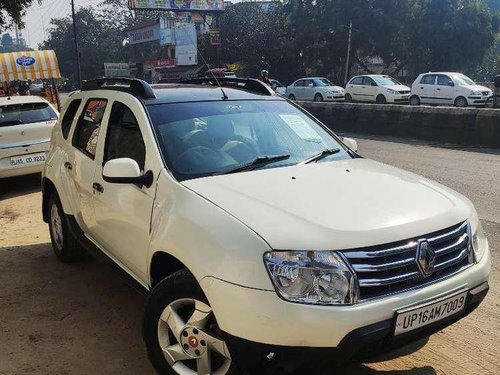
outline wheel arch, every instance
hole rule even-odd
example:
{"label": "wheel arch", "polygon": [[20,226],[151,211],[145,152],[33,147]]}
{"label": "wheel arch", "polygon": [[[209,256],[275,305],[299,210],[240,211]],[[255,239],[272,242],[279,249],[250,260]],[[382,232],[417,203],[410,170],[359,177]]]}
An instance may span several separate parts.
{"label": "wheel arch", "polygon": [[41,186],[42,192],[42,213],[43,221],[47,223],[48,223],[48,213],[50,196],[55,192],[57,193],[57,190],[54,183],[48,178],[47,177],[43,177]]}
{"label": "wheel arch", "polygon": [[176,257],[168,252],[162,251],[156,251],[152,256],[149,268],[149,279],[151,288],[158,284],[161,280],[174,273],[183,269],[186,269],[192,272],[185,264]]}

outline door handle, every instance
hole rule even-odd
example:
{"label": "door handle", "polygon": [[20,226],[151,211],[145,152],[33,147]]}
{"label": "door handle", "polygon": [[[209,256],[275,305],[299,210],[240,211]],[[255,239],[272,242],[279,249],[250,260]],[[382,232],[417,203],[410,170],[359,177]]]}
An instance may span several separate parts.
{"label": "door handle", "polygon": [[436,89],[439,91],[442,89],[438,88]]}
{"label": "door handle", "polygon": [[104,190],[103,186],[101,184],[94,182],[92,185],[93,189],[98,192],[102,193]]}
{"label": "door handle", "polygon": [[72,170],[72,164],[69,162],[65,162],[64,165],[65,168],[69,170]]}
{"label": "door handle", "polygon": [[420,87],[420,89],[424,89],[424,87]]}

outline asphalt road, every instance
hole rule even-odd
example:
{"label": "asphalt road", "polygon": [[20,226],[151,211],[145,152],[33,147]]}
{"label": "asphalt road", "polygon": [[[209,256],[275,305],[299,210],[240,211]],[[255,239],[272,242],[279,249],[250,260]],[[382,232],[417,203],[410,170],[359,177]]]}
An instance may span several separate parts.
{"label": "asphalt road", "polygon": [[[108,265],[90,258],[77,265],[68,266],[57,262],[52,253],[46,225],[41,220],[40,206],[39,175],[0,180],[0,374],[154,374],[143,348],[140,325],[144,298],[127,279]],[[355,365],[339,370],[325,369],[325,374],[386,375],[398,374],[419,375],[452,374],[499,374],[500,342],[500,318],[498,311],[500,304],[500,270],[498,264],[500,249],[500,150],[464,149],[434,146],[417,142],[355,136],[358,140],[360,153],[364,156],[412,171],[436,180],[468,196],[475,204],[489,240],[494,260],[490,292],[481,307],[467,318],[433,336],[423,348],[424,342],[400,350],[405,356],[393,360],[394,353],[361,365]]]}

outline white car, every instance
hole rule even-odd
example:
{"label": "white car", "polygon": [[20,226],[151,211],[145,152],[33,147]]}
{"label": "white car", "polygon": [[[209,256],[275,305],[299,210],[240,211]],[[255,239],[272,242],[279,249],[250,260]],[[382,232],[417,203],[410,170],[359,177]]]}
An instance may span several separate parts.
{"label": "white car", "polygon": [[286,85],[285,87],[282,83],[275,79],[269,79],[272,89],[278,94],[282,96],[285,96],[286,94]]}
{"label": "white car", "polygon": [[55,255],[65,263],[80,260],[84,250],[103,252],[149,292],[143,319],[143,337],[151,361],[160,374],[281,374],[284,369],[302,374],[319,374],[317,366],[336,365],[369,348],[385,351],[429,335],[466,316],[479,305],[487,292],[491,258],[488,243],[473,205],[467,198],[433,181],[402,170],[358,156],[354,139],[341,139],[299,107],[272,92],[268,86],[256,80],[239,80],[237,85],[220,81],[221,87],[205,84],[163,85],[155,90],[142,80],[101,80],[84,82],[83,91],[72,94],[52,135],[52,145],[42,180],[43,218],[48,224]]}
{"label": "white car", "polygon": [[0,178],[23,175],[41,172],[46,159],[46,155],[49,149],[51,132],[58,118],[58,111],[45,99],[35,96],[0,97]]}
{"label": "white car", "polygon": [[344,101],[344,89],[331,83],[327,78],[321,77],[312,77],[308,78],[303,78],[296,81],[286,88],[286,96],[291,100],[316,101],[316,102],[329,101]]}
{"label": "white car", "polygon": [[391,103],[408,103],[410,95],[410,88],[402,84],[392,77],[385,75],[363,75],[353,77],[346,86],[345,93],[345,98],[346,102],[351,102],[355,101],[364,102],[372,102],[380,104]]}
{"label": "white car", "polygon": [[476,84],[469,78],[461,73],[445,72],[430,72],[419,75],[412,85],[410,101],[411,105],[429,104],[452,105],[457,107],[478,106],[483,106],[493,94],[489,88]]}

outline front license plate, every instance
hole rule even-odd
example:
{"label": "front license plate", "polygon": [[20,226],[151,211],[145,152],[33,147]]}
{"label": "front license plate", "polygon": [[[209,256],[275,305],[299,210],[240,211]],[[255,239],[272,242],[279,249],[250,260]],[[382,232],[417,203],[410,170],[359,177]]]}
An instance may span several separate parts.
{"label": "front license plate", "polygon": [[396,313],[397,315],[394,335],[399,335],[419,328],[433,323],[455,314],[461,311],[465,308],[466,299],[468,291],[466,291],[444,299],[424,305],[417,306],[417,307],[401,311]]}
{"label": "front license plate", "polygon": [[39,153],[38,153],[23,155],[12,157],[10,158],[10,162],[11,166],[16,167],[20,167],[24,166],[29,165],[43,164],[46,160],[46,156],[45,152],[41,152]]}

